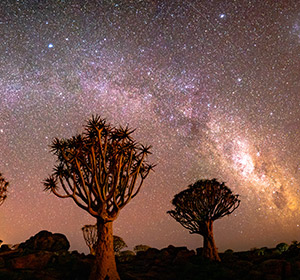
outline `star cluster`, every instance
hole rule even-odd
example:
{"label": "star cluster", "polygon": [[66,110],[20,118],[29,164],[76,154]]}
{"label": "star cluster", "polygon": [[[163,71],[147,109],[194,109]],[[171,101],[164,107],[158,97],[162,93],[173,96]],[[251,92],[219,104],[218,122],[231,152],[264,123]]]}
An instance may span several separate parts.
{"label": "star cluster", "polygon": [[192,248],[201,247],[201,238],[190,234],[165,213],[172,207],[170,202],[175,194],[200,178],[215,178],[226,183],[234,192],[240,194],[241,205],[232,215],[217,222],[215,228],[216,241],[220,250],[231,248],[238,250],[262,246],[273,246],[280,242],[289,242],[299,237],[300,211],[300,151],[299,147],[300,109],[300,4],[298,0],[283,1],[216,1],[212,0],[164,1],[157,0],[137,1],[105,0],[101,1],[53,0],[46,1],[30,0],[2,0],[0,6],[0,170],[10,182],[9,195],[0,210],[0,238],[7,243],[19,243],[42,229],[66,234],[74,250],[87,251],[80,230],[83,225],[95,223],[94,219],[76,207],[72,201],[61,199],[43,192],[42,180],[50,173],[55,160],[49,152],[49,145],[54,137],[69,137],[81,131],[86,120],[93,114],[99,114],[115,125],[128,124],[136,129],[135,136],[138,141],[153,145],[151,161],[158,164],[154,173],[147,179],[141,192],[121,213],[114,225],[115,234],[121,236],[129,246],[144,244],[160,248],[170,245],[186,245]]}

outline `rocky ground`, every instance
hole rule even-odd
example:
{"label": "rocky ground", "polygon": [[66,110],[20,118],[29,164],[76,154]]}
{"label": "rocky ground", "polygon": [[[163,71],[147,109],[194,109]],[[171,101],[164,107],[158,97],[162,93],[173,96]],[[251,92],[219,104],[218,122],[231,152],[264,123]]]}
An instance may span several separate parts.
{"label": "rocky ground", "polygon": [[[229,250],[220,255],[222,263],[215,263],[202,259],[200,248],[196,252],[185,247],[178,247],[170,246],[160,250],[151,248],[144,252],[139,252],[135,255],[132,251],[123,251],[117,258],[117,266],[122,280],[154,280],[182,279],[186,280],[193,279],[231,279],[260,280],[300,279],[300,245],[296,243],[288,247],[279,249],[260,248],[245,252],[234,252]],[[61,234],[54,234],[46,231],[42,231],[12,250],[6,245],[2,245],[0,249],[0,280],[40,280],[88,280],[90,270],[94,260],[93,256],[68,251],[70,246],[66,237]]]}

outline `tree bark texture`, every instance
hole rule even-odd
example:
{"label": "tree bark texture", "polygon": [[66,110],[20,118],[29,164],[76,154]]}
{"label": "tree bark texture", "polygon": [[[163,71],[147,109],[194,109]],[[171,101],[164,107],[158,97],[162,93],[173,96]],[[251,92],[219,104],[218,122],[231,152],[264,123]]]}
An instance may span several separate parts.
{"label": "tree bark texture", "polygon": [[204,240],[203,245],[203,257],[207,258],[214,261],[221,261],[220,257],[219,257],[217,249],[215,243],[213,235],[213,221],[209,221],[205,222],[205,232],[203,236]]}
{"label": "tree bark texture", "polygon": [[120,280],[119,274],[118,274],[116,265],[115,256],[113,248],[113,239],[112,226],[112,222],[105,223],[99,219],[97,221],[98,234],[98,238],[95,250],[96,250],[95,263],[90,276],[90,280]]}

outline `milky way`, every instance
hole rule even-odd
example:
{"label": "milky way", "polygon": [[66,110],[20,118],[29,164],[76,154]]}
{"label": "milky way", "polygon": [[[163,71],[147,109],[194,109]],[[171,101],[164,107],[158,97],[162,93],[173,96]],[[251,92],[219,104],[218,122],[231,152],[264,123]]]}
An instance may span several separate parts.
{"label": "milky way", "polygon": [[2,0],[0,6],[0,170],[10,182],[9,197],[0,208],[0,239],[12,244],[21,242],[43,229],[66,234],[73,249],[87,252],[80,228],[86,224],[94,224],[94,219],[70,201],[60,199],[43,191],[42,181],[51,171],[55,160],[49,152],[49,145],[54,137],[69,137],[81,132],[86,120],[93,114],[99,114],[113,124],[127,124],[136,129],[135,136],[138,141],[153,145],[151,161],[157,163],[154,173],[148,177],[140,194],[124,209],[114,225],[114,232],[125,240],[130,247],[141,243],[160,248],[173,244],[195,248],[201,246],[201,236],[191,235],[165,212],[173,207],[170,202],[175,194],[200,178],[215,178],[226,183],[234,192],[240,194],[241,206],[230,216],[216,222],[215,229],[216,241],[220,251],[229,248],[238,250],[262,246],[273,246],[280,242],[288,242],[299,239],[300,227],[300,141],[300,4],[298,0],[262,1],[94,1],[24,1]]}

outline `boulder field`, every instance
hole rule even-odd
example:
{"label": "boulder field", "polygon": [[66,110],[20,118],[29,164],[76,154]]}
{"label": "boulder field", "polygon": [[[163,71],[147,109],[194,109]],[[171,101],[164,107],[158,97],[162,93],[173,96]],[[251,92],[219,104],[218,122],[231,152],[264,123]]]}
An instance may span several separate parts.
{"label": "boulder field", "polygon": [[[122,280],[144,280],[203,279],[207,280],[211,279],[280,280],[289,280],[300,279],[300,249],[296,246],[291,246],[288,250],[281,252],[275,249],[254,250],[243,252],[234,252],[230,250],[220,254],[222,262],[211,262],[201,257],[201,247],[195,251],[189,250],[185,247],[175,247],[171,245],[160,250],[153,248],[141,252],[123,251],[116,256],[118,270]],[[62,234],[53,233],[46,231],[42,231],[12,249],[5,244],[0,247],[0,280],[87,280],[94,261],[94,256],[81,254],[76,251],[69,251],[70,245],[66,237]]]}

